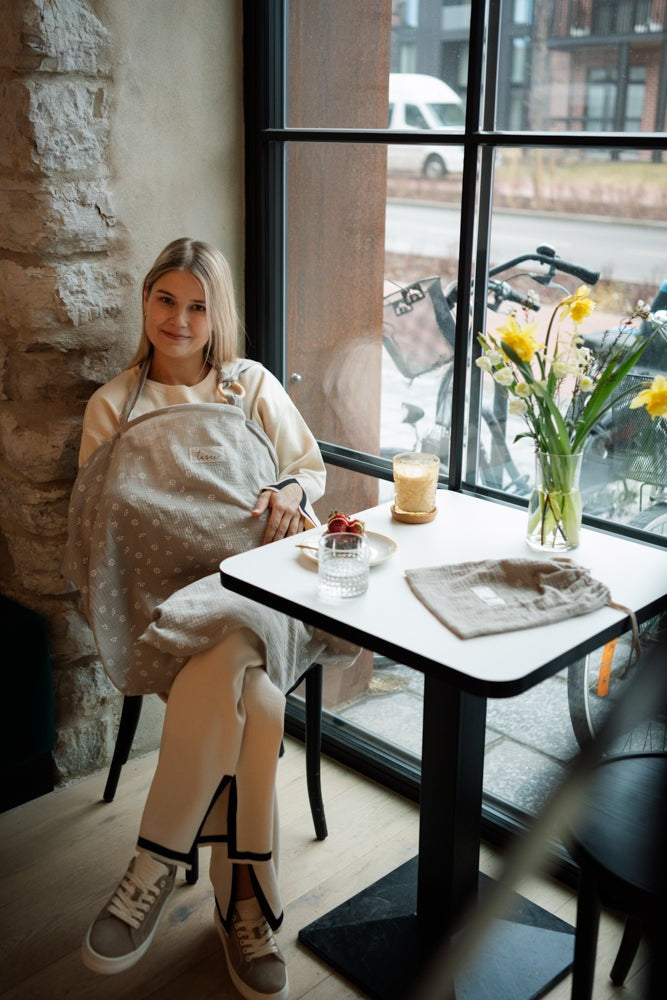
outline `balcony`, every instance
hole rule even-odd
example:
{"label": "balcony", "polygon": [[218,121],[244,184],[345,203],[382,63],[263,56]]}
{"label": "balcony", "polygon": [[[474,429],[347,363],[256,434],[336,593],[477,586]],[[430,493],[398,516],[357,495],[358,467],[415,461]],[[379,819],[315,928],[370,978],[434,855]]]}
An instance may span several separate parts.
{"label": "balcony", "polygon": [[667,16],[667,3],[663,0],[621,0],[615,3],[600,2],[582,3],[578,0],[570,1],[556,6],[550,34],[554,38],[595,38],[599,40],[612,40],[620,37],[645,36],[654,36],[664,33]]}

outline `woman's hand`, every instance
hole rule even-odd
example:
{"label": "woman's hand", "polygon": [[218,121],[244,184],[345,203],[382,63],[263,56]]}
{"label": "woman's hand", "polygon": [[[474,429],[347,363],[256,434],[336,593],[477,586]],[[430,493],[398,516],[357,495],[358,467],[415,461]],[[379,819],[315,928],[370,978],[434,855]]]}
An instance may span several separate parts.
{"label": "woman's hand", "polygon": [[284,537],[294,535],[304,530],[305,524],[304,518],[299,506],[303,495],[302,488],[296,483],[289,483],[277,491],[269,490],[261,491],[252,514],[253,517],[260,517],[268,508],[270,512],[262,544],[266,544]]}

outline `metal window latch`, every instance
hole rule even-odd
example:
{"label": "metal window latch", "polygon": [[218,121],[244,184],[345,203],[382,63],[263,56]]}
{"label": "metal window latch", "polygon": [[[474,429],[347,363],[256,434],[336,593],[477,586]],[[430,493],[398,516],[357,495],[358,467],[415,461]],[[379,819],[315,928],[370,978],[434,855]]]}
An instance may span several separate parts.
{"label": "metal window latch", "polygon": [[290,382],[295,383],[301,382],[303,380],[303,376],[301,374],[297,373],[292,373],[290,377]]}

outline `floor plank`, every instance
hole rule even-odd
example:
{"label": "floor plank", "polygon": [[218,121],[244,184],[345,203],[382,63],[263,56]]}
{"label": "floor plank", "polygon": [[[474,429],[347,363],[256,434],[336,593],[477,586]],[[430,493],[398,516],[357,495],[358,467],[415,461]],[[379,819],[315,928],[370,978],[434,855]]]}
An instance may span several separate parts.
{"label": "floor plank", "polygon": [[[180,879],[152,948],[139,964],[117,977],[98,976],[85,969],[80,960],[80,943],[88,924],[118,882],[130,857],[143,805],[155,764],[155,753],[126,764],[114,803],[101,802],[105,774],[96,774],[0,815],[0,996],[16,1000],[105,1000],[121,996],[129,1000],[238,999],[226,972],[222,950],[212,920],[212,897],[207,875],[208,849],[200,850],[201,879],[192,887]],[[417,853],[418,807],[324,758],[322,779],[329,835],[324,843],[315,840],[307,798],[303,747],[289,737],[278,772],[281,815],[281,877],[287,914],[278,939],[288,963],[292,1000],[350,1000],[364,996],[305,949],[297,940],[297,930]],[[601,926],[594,1000],[641,1000],[641,957],[625,988],[614,988],[607,976],[622,932],[622,921],[604,913]],[[573,924],[575,893],[551,879],[536,874],[522,882],[521,893]],[[480,862],[483,871],[493,875],[501,862],[493,850],[483,845]],[[548,994],[548,1000],[565,1000],[569,995],[569,977]]]}

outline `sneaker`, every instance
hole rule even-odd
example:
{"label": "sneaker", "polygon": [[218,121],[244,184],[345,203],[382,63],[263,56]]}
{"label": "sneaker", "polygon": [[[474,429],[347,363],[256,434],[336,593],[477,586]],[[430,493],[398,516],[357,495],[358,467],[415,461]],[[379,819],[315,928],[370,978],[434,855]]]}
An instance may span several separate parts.
{"label": "sneaker", "polygon": [[237,900],[230,933],[225,931],[216,908],[215,921],[224,948],[229,975],[240,995],[248,1000],[287,1000],[289,989],[285,961],[275,941],[273,933],[256,900]]}
{"label": "sneaker", "polygon": [[146,952],[154,936],[166,902],[174,888],[176,872],[176,866],[167,866],[140,850],[131,862],[126,873],[109,901],[89,928],[82,947],[82,961],[90,969],[101,974],[114,974],[124,971],[136,963]]}

